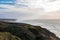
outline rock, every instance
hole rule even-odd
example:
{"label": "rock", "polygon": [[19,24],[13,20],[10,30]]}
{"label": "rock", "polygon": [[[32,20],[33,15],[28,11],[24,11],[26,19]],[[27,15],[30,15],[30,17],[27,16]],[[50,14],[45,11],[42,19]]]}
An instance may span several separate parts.
{"label": "rock", "polygon": [[24,23],[17,23],[5,22],[0,22],[0,32],[7,32],[11,33],[11,34],[16,36],[20,38],[22,40],[60,40],[55,34],[46,29],[41,27],[42,26],[36,26]]}

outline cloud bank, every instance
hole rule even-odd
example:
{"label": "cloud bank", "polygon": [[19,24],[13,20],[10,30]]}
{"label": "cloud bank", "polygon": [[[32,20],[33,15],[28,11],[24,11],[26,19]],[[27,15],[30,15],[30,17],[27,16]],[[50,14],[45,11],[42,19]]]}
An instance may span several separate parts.
{"label": "cloud bank", "polygon": [[60,18],[60,0],[15,0],[15,4],[10,5],[8,4],[0,4],[0,18],[15,18],[19,20],[17,21],[26,20],[37,19],[41,20],[39,19],[60,19],[59,16]]}

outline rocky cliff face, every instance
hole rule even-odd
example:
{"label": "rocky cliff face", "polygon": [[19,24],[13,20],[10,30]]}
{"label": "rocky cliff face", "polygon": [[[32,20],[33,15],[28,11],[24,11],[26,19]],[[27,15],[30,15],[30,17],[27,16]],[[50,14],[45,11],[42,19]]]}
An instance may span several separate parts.
{"label": "rocky cliff face", "polygon": [[[2,32],[4,33],[4,32],[7,32],[9,34],[9,33],[14,36],[16,36],[18,39],[13,39],[13,40],[60,40],[58,37],[56,37],[56,35],[53,33],[44,28],[43,28],[41,26],[34,26],[35,25],[25,24],[25,23],[11,23],[11,22],[0,22],[0,34]],[[3,36],[5,35],[5,37],[7,37],[5,34]],[[0,37],[0,40],[1,40],[1,37]],[[10,38],[12,40],[11,36]],[[1,36],[1,35],[0,35]],[[9,36],[9,35],[8,36]],[[2,40],[3,40],[3,39]]]}

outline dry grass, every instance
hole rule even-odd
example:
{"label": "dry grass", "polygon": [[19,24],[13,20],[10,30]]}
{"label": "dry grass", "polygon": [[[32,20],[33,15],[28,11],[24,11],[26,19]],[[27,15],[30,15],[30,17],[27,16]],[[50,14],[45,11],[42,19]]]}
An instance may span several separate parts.
{"label": "dry grass", "polygon": [[21,39],[15,36],[14,36],[11,34],[7,32],[0,32],[0,40],[21,40]]}

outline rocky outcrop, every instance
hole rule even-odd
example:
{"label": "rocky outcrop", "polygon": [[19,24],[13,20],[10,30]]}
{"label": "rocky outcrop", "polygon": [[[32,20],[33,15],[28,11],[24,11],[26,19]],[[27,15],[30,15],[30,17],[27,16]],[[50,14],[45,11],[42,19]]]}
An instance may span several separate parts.
{"label": "rocky outcrop", "polygon": [[[57,36],[56,38],[56,35],[53,33],[44,28],[43,28],[40,26],[36,26],[28,24],[22,23],[17,23],[5,22],[0,22],[0,32],[6,32],[11,33],[11,34],[16,36],[20,38],[22,40],[60,40]],[[0,34],[0,36],[1,36],[1,35]],[[19,39],[18,38],[18,40],[19,40]]]}

